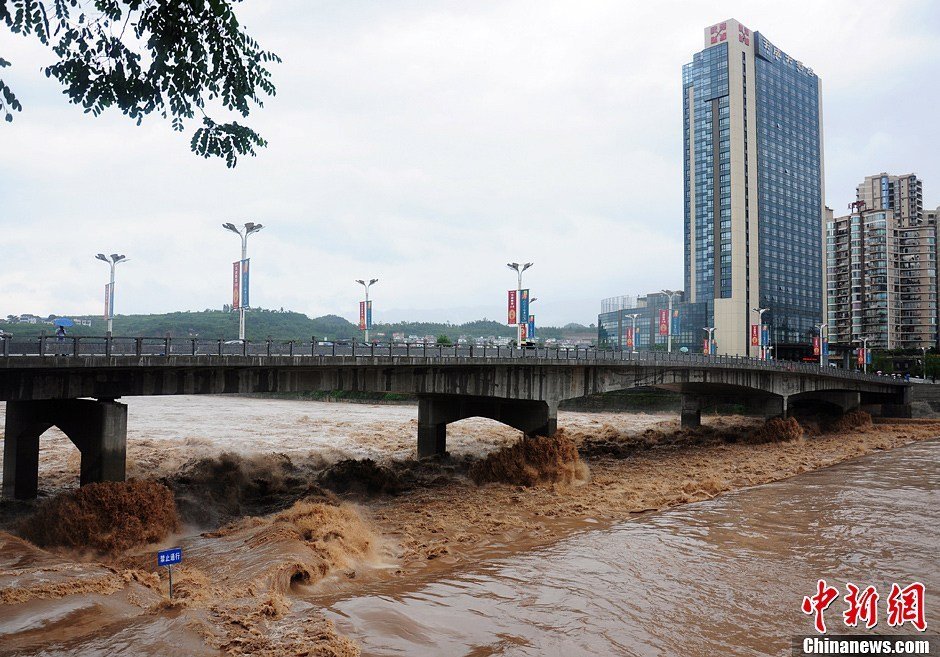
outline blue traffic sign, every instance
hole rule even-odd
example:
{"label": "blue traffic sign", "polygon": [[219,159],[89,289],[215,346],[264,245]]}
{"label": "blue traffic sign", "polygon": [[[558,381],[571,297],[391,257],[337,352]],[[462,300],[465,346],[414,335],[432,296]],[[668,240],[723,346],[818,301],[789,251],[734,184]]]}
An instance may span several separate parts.
{"label": "blue traffic sign", "polygon": [[158,566],[168,566],[180,563],[182,560],[182,549],[178,547],[173,549],[163,550],[158,552]]}

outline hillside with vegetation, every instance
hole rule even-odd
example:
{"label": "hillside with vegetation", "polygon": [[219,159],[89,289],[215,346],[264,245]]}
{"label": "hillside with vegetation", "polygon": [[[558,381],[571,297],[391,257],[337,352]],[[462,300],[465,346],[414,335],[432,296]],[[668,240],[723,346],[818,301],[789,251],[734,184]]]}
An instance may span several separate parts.
{"label": "hillside with vegetation", "polygon": [[[232,339],[238,336],[238,314],[214,310],[205,310],[146,315],[117,315],[113,321],[113,332],[115,336],[142,337],[198,337],[204,339]],[[333,315],[311,318],[301,313],[281,310],[253,309],[247,314],[246,337],[254,341],[270,338],[277,340],[308,340],[313,336],[320,340],[352,339],[362,337],[356,325],[339,316]],[[374,325],[371,334],[374,339],[388,340],[396,333],[402,333],[406,337],[446,336],[455,343],[462,336],[473,338],[485,337],[515,337],[516,328],[495,321],[483,319],[462,324],[423,322],[403,322]],[[12,322],[13,316],[7,316],[6,321],[0,320],[0,329],[17,337],[29,337],[54,334],[55,327],[45,323]],[[569,324],[563,327],[538,327],[537,338],[584,339],[596,335],[595,328],[577,324]],[[90,320],[91,326],[77,325],[68,329],[68,335],[87,336],[100,336],[106,333],[106,321],[100,317],[70,316],[74,320]],[[43,320],[50,321],[56,316],[47,316]]]}

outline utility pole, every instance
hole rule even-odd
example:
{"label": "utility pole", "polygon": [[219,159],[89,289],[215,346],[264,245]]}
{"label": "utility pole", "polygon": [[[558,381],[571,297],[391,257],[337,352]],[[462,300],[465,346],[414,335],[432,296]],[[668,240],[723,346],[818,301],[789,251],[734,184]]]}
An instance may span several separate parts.
{"label": "utility pole", "polygon": [[820,368],[824,368],[829,364],[826,361],[828,357],[826,345],[824,336],[828,325],[827,323],[816,325],[818,331],[819,347],[819,358]]}

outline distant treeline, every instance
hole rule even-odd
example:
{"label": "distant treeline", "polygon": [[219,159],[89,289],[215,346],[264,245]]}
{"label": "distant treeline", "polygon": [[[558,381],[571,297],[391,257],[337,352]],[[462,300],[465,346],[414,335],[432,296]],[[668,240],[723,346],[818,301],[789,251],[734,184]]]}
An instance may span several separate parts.
{"label": "distant treeline", "polygon": [[[203,339],[234,338],[238,336],[238,314],[214,310],[145,315],[117,315],[113,321],[113,332],[115,336],[142,337],[198,337]],[[359,338],[362,334],[354,324],[337,315],[327,315],[312,319],[301,313],[280,310],[252,309],[248,314],[246,324],[246,338],[255,341],[270,338],[276,340],[309,340],[312,335],[319,340],[351,339]],[[462,324],[419,322],[402,322],[391,324],[374,324],[371,337],[383,332],[388,340],[394,332],[422,337],[446,335],[454,342],[461,336],[480,337],[497,336],[514,337],[516,328],[486,319]],[[0,320],[0,329],[20,338],[54,333],[55,327],[48,324],[13,323]],[[578,324],[569,324],[563,327],[538,327],[538,338],[563,338],[593,334],[595,329]],[[73,320],[90,319],[92,326],[75,326],[68,329],[68,335],[101,336],[106,332],[106,322],[100,317],[70,316]]]}

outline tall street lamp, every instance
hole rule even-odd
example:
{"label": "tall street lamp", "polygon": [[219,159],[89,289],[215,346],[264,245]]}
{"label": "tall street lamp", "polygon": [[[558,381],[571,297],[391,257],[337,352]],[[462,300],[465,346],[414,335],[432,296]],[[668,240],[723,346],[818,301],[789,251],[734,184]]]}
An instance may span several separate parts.
{"label": "tall street lamp", "polygon": [[825,332],[828,326],[828,323],[823,323],[816,325],[818,331],[819,347],[819,358],[820,368],[824,368],[828,363],[826,361],[828,356],[824,338]]}
{"label": "tall street lamp", "polygon": [[662,290],[662,293],[667,295],[669,300],[668,303],[668,312],[667,335],[667,352],[671,353],[672,343],[673,306],[674,297],[678,295],[679,291]]}
{"label": "tall street lamp", "polygon": [[364,340],[367,344],[369,341],[369,316],[370,312],[369,307],[369,287],[373,284],[379,281],[376,277],[367,283],[362,279],[355,280],[365,288],[365,307],[364,311],[365,315],[364,320]]}
{"label": "tall street lamp", "polygon": [[[531,267],[534,263],[531,262],[520,265],[520,263],[512,262],[514,263],[507,263],[507,267],[516,271],[518,276],[517,289],[517,345],[521,347],[522,339],[522,321],[523,319],[518,311],[521,299],[522,281],[522,275],[524,271]],[[527,321],[527,316],[524,320]]]}
{"label": "tall street lamp", "polygon": [[868,337],[856,339],[856,342],[860,342],[862,345],[862,355],[863,373],[867,373],[867,368],[868,352],[867,345]]}
{"label": "tall street lamp", "polygon": [[708,345],[709,349],[708,351],[708,355],[716,355],[713,353],[714,341],[714,333],[717,327],[704,327],[703,330],[707,333],[708,337]]}
{"label": "tall street lamp", "polygon": [[752,310],[758,313],[758,322],[757,326],[758,332],[760,349],[759,356],[759,360],[766,360],[766,346],[764,342],[763,319],[762,321],[763,314],[769,310],[769,308],[753,308]]}
{"label": "tall street lamp", "polygon": [[[241,262],[247,261],[247,240],[248,236],[263,229],[263,225],[250,222],[244,223],[244,229],[240,229],[230,222],[221,225],[226,229],[240,236],[242,246],[241,253]],[[245,341],[245,314],[246,308],[244,303],[240,299],[239,308],[239,340]]]}
{"label": "tall street lamp", "polygon": [[633,314],[626,315],[631,318],[632,322],[632,343],[631,347],[634,354],[638,353],[636,346],[637,342],[636,325],[636,319],[642,315],[639,313],[633,313]]}
{"label": "tall street lamp", "polygon": [[113,305],[115,282],[115,268],[117,264],[128,261],[125,255],[113,253],[109,257],[99,252],[95,257],[100,260],[108,264],[110,268],[110,284],[107,291],[107,305],[108,309],[107,326],[107,335],[111,337],[114,311]]}

